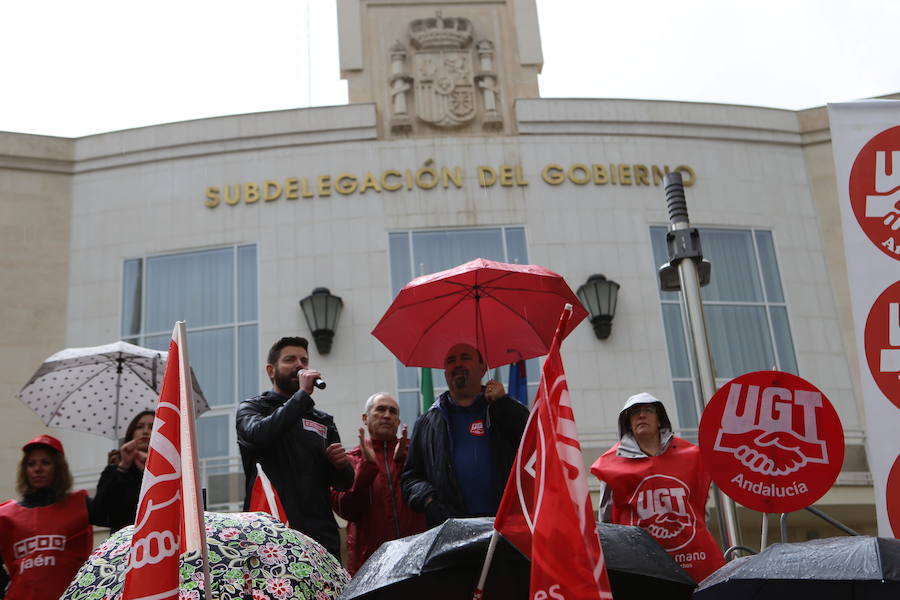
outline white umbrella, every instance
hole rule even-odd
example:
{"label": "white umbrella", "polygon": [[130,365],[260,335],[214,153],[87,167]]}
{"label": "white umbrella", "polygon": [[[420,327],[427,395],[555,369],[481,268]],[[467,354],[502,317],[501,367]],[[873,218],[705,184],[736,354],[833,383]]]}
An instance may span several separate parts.
{"label": "white umbrella", "polygon": [[[124,436],[130,420],[140,411],[156,409],[168,352],[153,350],[120,341],[102,346],[66,349],[54,354],[44,361],[25,386],[18,392],[17,397],[34,410],[47,426],[86,432],[117,440]],[[197,416],[210,409],[192,370],[191,374],[195,408]]]}

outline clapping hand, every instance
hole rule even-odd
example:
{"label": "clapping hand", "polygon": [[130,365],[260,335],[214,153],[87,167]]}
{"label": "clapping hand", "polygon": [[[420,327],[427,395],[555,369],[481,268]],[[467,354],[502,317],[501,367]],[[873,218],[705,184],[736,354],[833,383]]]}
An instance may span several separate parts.
{"label": "clapping hand", "polygon": [[359,427],[359,446],[364,460],[370,463],[375,463],[376,460],[372,450],[366,438],[366,429],[363,427]]}
{"label": "clapping hand", "polygon": [[400,435],[398,438],[398,442],[395,448],[394,455],[394,461],[401,463],[405,463],[408,451],[410,441],[408,437],[408,425],[402,424],[400,431]]}

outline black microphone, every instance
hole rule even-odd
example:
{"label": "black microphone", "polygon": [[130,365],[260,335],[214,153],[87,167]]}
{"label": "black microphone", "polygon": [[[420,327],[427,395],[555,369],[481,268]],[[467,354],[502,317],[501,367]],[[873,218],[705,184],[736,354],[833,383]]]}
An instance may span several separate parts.
{"label": "black microphone", "polygon": [[[314,381],[314,386],[319,389],[325,389],[327,386],[326,382],[321,378],[316,378],[315,383]],[[302,370],[298,371],[298,376],[305,371],[305,369],[300,369]]]}

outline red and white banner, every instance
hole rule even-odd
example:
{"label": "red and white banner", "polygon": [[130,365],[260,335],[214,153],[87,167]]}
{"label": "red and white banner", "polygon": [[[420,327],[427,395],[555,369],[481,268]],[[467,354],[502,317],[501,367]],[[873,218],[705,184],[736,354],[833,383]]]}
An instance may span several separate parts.
{"label": "red and white banner", "polygon": [[775,371],[761,371],[742,375],[721,386],[705,408],[699,430],[699,442],[704,464],[715,482],[729,497],[753,510],[769,513],[792,512],[813,504],[831,488],[840,472],[844,457],[844,437],[839,417],[828,399],[812,384],[793,374]]}
{"label": "red and white banner", "polygon": [[257,476],[252,489],[249,505],[249,512],[264,512],[271,515],[286,525],[289,525],[286,514],[276,490],[274,488],[259,463],[256,462]]}
{"label": "red and white banner", "polygon": [[900,100],[874,100],[828,105],[829,116],[845,253],[863,399],[865,408],[867,456],[872,474],[879,536],[900,537],[900,465],[900,367]]}
{"label": "red and white banner", "polygon": [[179,557],[184,552],[199,551],[202,558],[205,591],[209,589],[209,579],[205,529],[199,492],[190,369],[188,360],[184,322],[177,322],[173,333],[159,401],[156,412],[142,484],[134,532],[132,537],[122,600],[166,600],[178,598],[180,580]]}
{"label": "red and white banner", "polygon": [[563,314],[544,366],[534,404],[495,519],[495,528],[531,560],[530,597],[575,600],[611,599],[612,595],[589,495],[583,459],[559,350],[561,337],[571,312],[567,310]]}

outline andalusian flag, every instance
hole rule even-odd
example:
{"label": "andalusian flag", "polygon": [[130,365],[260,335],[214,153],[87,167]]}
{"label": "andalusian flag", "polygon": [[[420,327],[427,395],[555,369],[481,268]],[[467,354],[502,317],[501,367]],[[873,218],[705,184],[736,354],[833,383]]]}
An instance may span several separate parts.
{"label": "andalusian flag", "polygon": [[421,369],[420,380],[420,387],[422,414],[423,414],[429,410],[434,401],[434,392],[431,368],[424,367]]}

